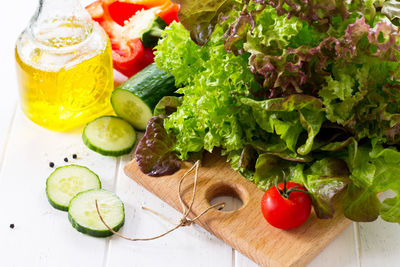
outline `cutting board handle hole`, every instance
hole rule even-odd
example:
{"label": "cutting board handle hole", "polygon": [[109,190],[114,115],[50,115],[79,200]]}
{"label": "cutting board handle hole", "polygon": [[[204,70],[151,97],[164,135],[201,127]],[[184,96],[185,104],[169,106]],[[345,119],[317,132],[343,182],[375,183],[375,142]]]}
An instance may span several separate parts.
{"label": "cutting board handle hole", "polygon": [[211,187],[207,189],[206,194],[206,198],[210,205],[213,205],[221,202],[225,202],[225,207],[221,209],[222,208],[216,208],[222,212],[233,212],[242,208],[248,199],[248,195],[244,188],[240,186],[235,185],[231,185],[223,182],[221,182],[211,186]]}

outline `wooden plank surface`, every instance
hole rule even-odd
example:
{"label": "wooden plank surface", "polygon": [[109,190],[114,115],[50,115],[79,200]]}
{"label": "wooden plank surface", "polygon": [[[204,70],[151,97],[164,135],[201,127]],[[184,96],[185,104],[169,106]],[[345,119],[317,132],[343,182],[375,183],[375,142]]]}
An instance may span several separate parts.
{"label": "wooden plank surface", "polygon": [[[207,154],[200,169],[197,194],[190,217],[195,217],[210,206],[209,202],[213,197],[223,194],[236,194],[244,203],[240,209],[232,212],[223,212],[213,209],[206,213],[198,220],[198,224],[254,261],[262,266],[304,266],[313,258],[342,231],[351,223],[338,211],[332,220],[318,220],[313,213],[307,222],[299,228],[284,231],[271,227],[265,220],[259,210],[259,203],[263,193],[252,183],[244,179],[229,166],[221,156],[214,154]],[[173,207],[180,210],[180,205],[177,193],[177,188],[180,178],[189,167],[189,163],[185,163],[184,167],[174,175],[159,178],[149,177],[140,172],[134,160],[125,167],[126,174]],[[185,179],[182,188],[183,196],[185,203],[189,203],[193,184],[193,179]]]}

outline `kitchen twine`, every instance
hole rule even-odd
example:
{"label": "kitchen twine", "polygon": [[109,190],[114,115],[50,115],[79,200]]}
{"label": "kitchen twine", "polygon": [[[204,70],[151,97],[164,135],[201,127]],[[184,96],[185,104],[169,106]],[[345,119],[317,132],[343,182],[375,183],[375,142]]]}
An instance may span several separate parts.
{"label": "kitchen twine", "polygon": [[[195,199],[196,193],[198,176],[198,172],[200,161],[198,160],[182,177],[179,182],[178,189],[178,197],[182,208],[182,212],[183,216],[181,218],[179,223],[174,227],[162,234],[153,237],[147,238],[133,238],[127,237],[113,230],[105,221],[100,212],[98,205],[98,201],[95,200],[96,209],[99,217],[102,222],[108,229],[112,233],[121,238],[131,241],[148,241],[157,239],[162,237],[172,232],[181,227],[189,226],[201,217],[210,210],[214,208],[219,207],[223,208],[226,204],[223,202],[212,205],[206,209],[193,219],[189,219],[188,216],[192,210],[193,204]],[[192,198],[189,205],[187,210],[183,200],[181,190],[182,184],[185,178],[195,168],[194,182],[192,194]],[[151,212],[156,215],[168,221],[164,216],[146,207],[141,207],[144,209]]]}

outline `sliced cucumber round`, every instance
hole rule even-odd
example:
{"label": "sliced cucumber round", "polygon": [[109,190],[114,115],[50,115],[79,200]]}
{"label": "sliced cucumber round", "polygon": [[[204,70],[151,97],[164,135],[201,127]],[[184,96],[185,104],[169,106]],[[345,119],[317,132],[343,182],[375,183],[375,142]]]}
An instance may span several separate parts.
{"label": "sliced cucumber round", "polygon": [[114,111],[120,116],[126,120],[133,125],[136,129],[141,130],[145,130],[148,122],[153,115],[151,108],[143,101],[139,97],[128,91],[120,89],[117,89],[113,92],[111,100],[113,104]]}
{"label": "sliced cucumber round", "polygon": [[87,168],[82,166],[76,165],[67,165],[69,166],[58,167],[48,178],[46,184],[46,191],[47,197],[51,205],[55,208],[60,210],[67,211],[70,202],[73,197],[80,192],[85,191],[91,189],[97,189],[101,188],[101,183],[98,176],[93,172]]}
{"label": "sliced cucumber round", "polygon": [[118,156],[130,153],[136,141],[136,133],[133,127],[123,119],[115,116],[103,116],[87,124],[83,131],[83,135],[82,136],[84,144],[94,151],[106,156]]}
{"label": "sliced cucumber round", "polygon": [[123,226],[125,217],[124,210],[124,206],[122,202],[114,193],[101,189],[93,189],[91,190],[85,191],[78,194],[72,199],[69,206],[68,217],[73,227],[82,233],[97,237],[106,237],[112,235],[112,233],[102,222],[97,212],[95,201],[97,200],[100,212],[104,220],[114,231],[118,231]]}

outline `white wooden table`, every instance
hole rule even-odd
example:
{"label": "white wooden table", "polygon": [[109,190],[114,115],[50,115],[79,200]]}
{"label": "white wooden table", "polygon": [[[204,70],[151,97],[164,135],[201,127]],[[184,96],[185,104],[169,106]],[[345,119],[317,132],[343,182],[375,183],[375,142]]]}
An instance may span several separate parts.
{"label": "white wooden table", "polygon": [[[131,156],[118,158],[104,157],[90,151],[82,144],[80,136],[81,129],[68,133],[56,133],[36,126],[23,115],[19,108],[14,59],[14,44],[17,37],[27,24],[36,7],[38,1],[28,0],[15,0],[4,3],[1,16],[0,69],[1,84],[0,95],[0,266],[37,267],[103,266],[112,267],[135,266],[145,267],[150,266],[247,267],[256,266],[252,262],[196,225],[181,229],[161,239],[149,242],[130,242],[113,237],[103,239],[86,236],[73,229],[67,219],[67,213],[55,210],[48,204],[45,193],[45,182],[52,169],[48,165],[51,160],[58,166],[65,165],[63,158],[68,157],[71,162],[84,165],[98,173],[105,188],[117,193],[125,203],[126,211],[126,223],[121,232],[126,235],[137,237],[147,237],[166,231],[172,225],[140,208],[144,205],[159,211],[175,221],[180,217],[178,213],[124,175],[122,166],[130,160]],[[400,226],[379,221],[371,223],[355,223],[347,229],[308,265],[317,267],[352,266],[400,266]],[[78,159],[72,160],[73,153],[78,154]],[[11,229],[9,224],[14,224],[15,228]]]}

